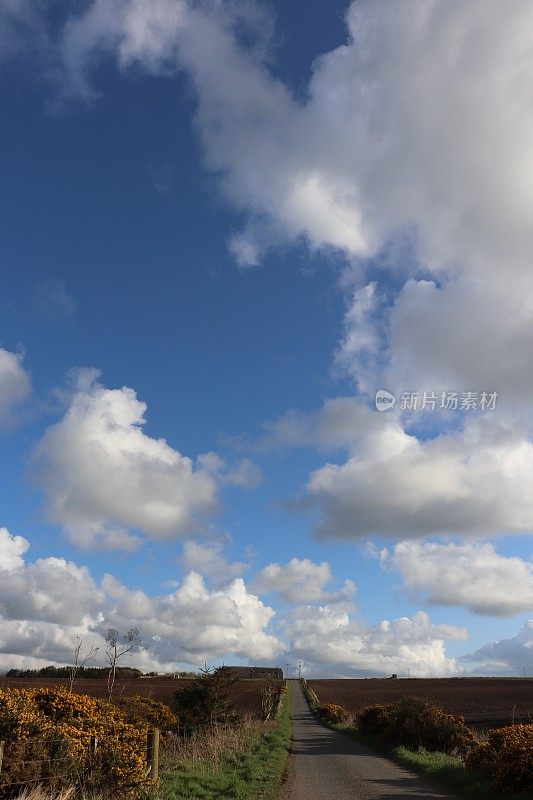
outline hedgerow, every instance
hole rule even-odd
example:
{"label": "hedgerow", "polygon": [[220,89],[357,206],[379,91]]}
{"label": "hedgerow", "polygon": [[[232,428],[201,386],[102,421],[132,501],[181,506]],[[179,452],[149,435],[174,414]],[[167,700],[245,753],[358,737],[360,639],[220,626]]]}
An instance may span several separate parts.
{"label": "hedgerow", "polygon": [[493,786],[502,791],[509,792],[533,792],[533,724],[516,724],[506,727],[492,730],[485,741],[479,742],[471,751],[467,757],[465,763],[466,767],[481,773],[490,778]]}
{"label": "hedgerow", "polygon": [[468,752],[475,742],[474,734],[466,725],[462,717],[446,714],[442,709],[424,697],[406,697],[393,704],[370,707],[362,711],[358,716],[358,727],[364,733],[374,735],[393,745],[402,745],[411,749],[424,748],[431,751],[439,751],[463,755]]}

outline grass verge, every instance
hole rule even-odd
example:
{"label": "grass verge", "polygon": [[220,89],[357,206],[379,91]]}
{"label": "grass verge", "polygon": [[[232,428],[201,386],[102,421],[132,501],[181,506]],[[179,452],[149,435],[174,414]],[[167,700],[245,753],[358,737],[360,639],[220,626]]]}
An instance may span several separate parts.
{"label": "grass verge", "polygon": [[240,750],[231,749],[222,753],[215,767],[209,760],[192,758],[183,760],[176,767],[165,770],[161,776],[161,797],[165,800],[275,800],[288,765],[291,730],[290,725],[290,686],[283,699],[279,714],[272,729],[266,732],[251,728]]}

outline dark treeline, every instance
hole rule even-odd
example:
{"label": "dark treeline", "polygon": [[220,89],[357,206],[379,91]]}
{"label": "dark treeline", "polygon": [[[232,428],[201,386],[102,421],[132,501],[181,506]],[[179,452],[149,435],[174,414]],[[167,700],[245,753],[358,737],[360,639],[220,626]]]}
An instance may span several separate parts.
{"label": "dark treeline", "polygon": [[[6,677],[11,678],[19,677],[28,678],[49,678],[70,679],[71,668],[67,667],[56,667],[51,665],[35,670],[10,669],[6,674]],[[109,668],[103,667],[80,667],[77,671],[76,678],[93,678],[98,679],[107,678]],[[142,671],[138,669],[129,667],[117,667],[116,673],[117,677],[128,678],[138,678],[143,675]]]}

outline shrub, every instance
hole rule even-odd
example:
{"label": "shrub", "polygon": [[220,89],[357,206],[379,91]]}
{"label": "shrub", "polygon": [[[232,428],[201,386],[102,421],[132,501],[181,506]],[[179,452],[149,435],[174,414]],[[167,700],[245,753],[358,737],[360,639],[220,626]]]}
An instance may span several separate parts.
{"label": "shrub", "polygon": [[394,745],[401,745],[412,749],[424,748],[428,750],[460,754],[464,754],[473,746],[475,739],[473,732],[466,726],[462,717],[446,714],[442,709],[424,697],[406,697],[391,705],[377,706],[364,710],[358,717],[359,727],[363,732],[373,734]]}
{"label": "shrub", "polygon": [[[119,709],[107,701],[99,700],[83,695],[71,694],[63,688],[57,689],[40,689],[0,690],[0,737],[7,743],[0,781],[0,797],[10,797],[16,788],[22,788],[21,775],[25,781],[46,781],[49,787],[58,790],[74,784],[85,791],[98,792],[102,794],[131,794],[144,783],[144,752],[147,727],[146,723],[129,724]],[[98,737],[98,745],[95,753],[91,753],[89,747],[91,737]],[[7,785],[18,781],[17,787]]]}
{"label": "shrub", "polygon": [[348,711],[340,705],[331,703],[326,703],[318,706],[318,712],[329,722],[334,723],[343,723],[347,721],[349,716]]}
{"label": "shrub", "polygon": [[357,720],[359,729],[366,734],[377,736],[381,736],[390,724],[393,709],[393,705],[375,705],[366,708],[358,714]]}
{"label": "shrub", "polygon": [[482,773],[488,777],[496,788],[505,792],[528,792],[533,790],[533,724],[524,724],[495,729],[490,732],[487,740],[479,743],[471,750],[466,759],[466,767]]}
{"label": "shrub", "polygon": [[114,704],[119,708],[127,722],[134,725],[140,724],[147,725],[148,728],[158,728],[162,731],[173,731],[178,729],[178,720],[167,704],[161,702],[144,696],[133,696],[114,701]]}
{"label": "shrub", "polygon": [[189,733],[207,725],[222,723],[235,723],[240,716],[234,706],[231,688],[238,679],[232,675],[228,668],[222,667],[211,673],[206,671],[193,680],[187,682],[187,684],[174,694],[171,703],[172,709],[179,719],[183,731]]}

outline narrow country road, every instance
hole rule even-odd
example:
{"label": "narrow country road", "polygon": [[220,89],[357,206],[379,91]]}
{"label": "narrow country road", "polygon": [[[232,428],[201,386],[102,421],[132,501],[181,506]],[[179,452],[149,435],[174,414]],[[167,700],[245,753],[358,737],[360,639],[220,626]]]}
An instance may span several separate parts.
{"label": "narrow country road", "polygon": [[368,749],[349,737],[321,725],[311,713],[298,681],[294,680],[291,684],[292,753],[288,780],[281,796],[284,800],[373,800],[380,797],[389,800],[403,800],[407,797],[428,800],[455,800],[452,795]]}

